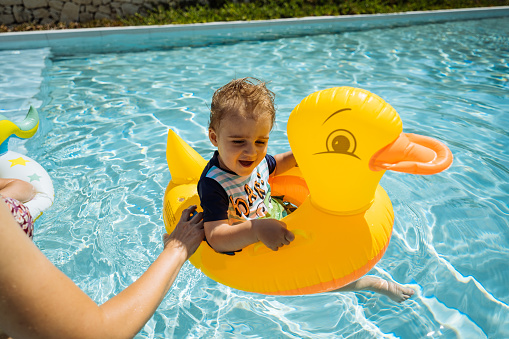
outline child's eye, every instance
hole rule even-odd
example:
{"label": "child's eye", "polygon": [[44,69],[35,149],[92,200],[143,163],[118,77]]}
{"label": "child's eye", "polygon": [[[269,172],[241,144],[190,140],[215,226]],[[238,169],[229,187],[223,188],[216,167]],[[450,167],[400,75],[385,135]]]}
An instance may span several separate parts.
{"label": "child's eye", "polygon": [[237,145],[243,144],[244,141],[242,140],[232,140],[233,145],[234,144],[238,144]]}
{"label": "child's eye", "polygon": [[257,144],[261,145],[265,145],[267,143],[264,141],[256,141]]}

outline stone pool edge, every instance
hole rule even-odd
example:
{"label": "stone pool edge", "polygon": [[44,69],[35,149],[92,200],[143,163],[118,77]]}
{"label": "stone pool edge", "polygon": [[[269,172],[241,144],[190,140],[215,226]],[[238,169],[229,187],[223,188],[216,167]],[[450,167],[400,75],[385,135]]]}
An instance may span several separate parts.
{"label": "stone pool edge", "polygon": [[51,48],[52,55],[72,55],[88,53],[126,52],[189,46],[201,46],[213,44],[234,43],[239,41],[258,40],[269,40],[283,37],[330,33],[414,25],[452,21],[483,19],[509,16],[509,6],[475,8],[366,15],[353,15],[326,17],[311,17],[253,21],[240,21],[177,25],[110,27],[100,28],[0,33],[0,50],[15,50],[45,48]]}

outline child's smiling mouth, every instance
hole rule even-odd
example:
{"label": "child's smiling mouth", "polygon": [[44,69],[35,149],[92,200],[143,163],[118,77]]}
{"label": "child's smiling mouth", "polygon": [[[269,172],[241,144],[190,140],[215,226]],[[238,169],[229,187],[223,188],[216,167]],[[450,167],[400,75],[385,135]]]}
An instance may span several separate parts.
{"label": "child's smiling mouth", "polygon": [[239,160],[239,163],[244,167],[249,167],[255,162],[253,161]]}

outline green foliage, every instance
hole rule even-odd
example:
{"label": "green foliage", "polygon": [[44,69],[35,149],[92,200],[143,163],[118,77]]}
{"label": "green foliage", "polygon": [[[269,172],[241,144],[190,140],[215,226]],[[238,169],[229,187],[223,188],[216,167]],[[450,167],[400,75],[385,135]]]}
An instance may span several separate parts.
{"label": "green foliage", "polygon": [[111,20],[92,21],[84,24],[80,23],[44,25],[25,24],[13,27],[0,26],[0,32],[51,29],[122,26],[182,24],[200,23],[222,21],[247,21],[312,16],[329,16],[385,13],[478,7],[500,6],[509,5],[509,0],[360,0],[256,0],[246,3],[241,0],[234,2],[226,0],[209,0],[209,6],[195,5],[176,7],[167,7],[161,6],[144,16],[138,14],[133,16]]}
{"label": "green foliage", "polygon": [[198,5],[178,8],[167,8],[161,7],[144,17],[139,15],[119,20],[126,25],[177,24],[185,24],[218,21],[233,21],[260,20],[312,16],[329,16],[363,14],[388,13],[410,11],[462,8],[486,6],[509,5],[509,0],[415,0],[411,1],[405,0],[345,0],[341,1],[335,0],[259,0],[246,3],[241,1],[237,2],[222,0],[210,1],[211,5],[207,7]]}

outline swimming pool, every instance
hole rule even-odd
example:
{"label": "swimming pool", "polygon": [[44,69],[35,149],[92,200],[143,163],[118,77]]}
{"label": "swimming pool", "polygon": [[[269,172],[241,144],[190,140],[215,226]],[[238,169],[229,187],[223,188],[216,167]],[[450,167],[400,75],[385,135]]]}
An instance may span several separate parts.
{"label": "swimming pool", "polygon": [[186,263],[170,293],[137,338],[189,337],[352,338],[484,338],[509,338],[508,280],[509,216],[509,116],[509,29],[506,18],[500,18],[283,38],[137,52],[57,56],[48,48],[0,52],[1,98],[2,114],[23,115],[19,108],[32,103],[41,109],[41,130],[32,140],[11,140],[11,149],[31,156],[47,169],[55,184],[56,202],[36,224],[35,242],[50,259],[98,303],[102,303],[134,281],[162,250],[162,195],[170,179],[165,157],[166,129],[173,128],[206,159],[213,150],[206,136],[209,101],[214,90],[234,77],[254,76],[271,82],[269,86],[276,94],[278,116],[269,147],[270,154],[288,150],[285,132],[288,114],[300,100],[313,91],[340,85],[361,87],[380,95],[400,113],[406,131],[432,136],[448,144],[455,157],[454,165],[445,172],[429,177],[387,172],[381,182],[393,202],[396,219],[389,249],[372,273],[403,283],[411,283],[418,292],[411,300],[400,305],[370,293],[336,293],[295,297],[272,297],[241,292],[215,283]]}

